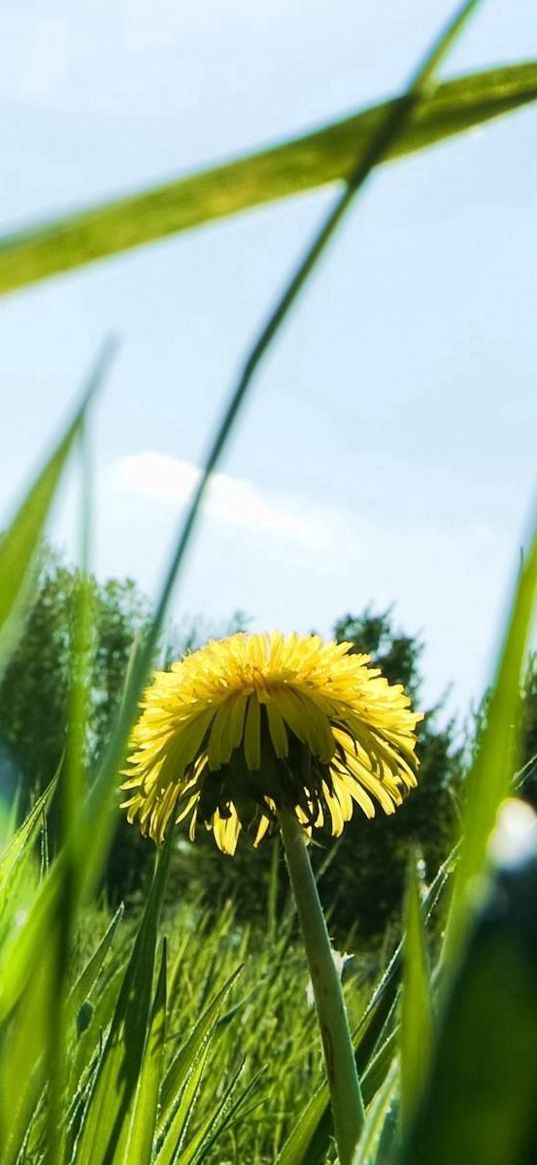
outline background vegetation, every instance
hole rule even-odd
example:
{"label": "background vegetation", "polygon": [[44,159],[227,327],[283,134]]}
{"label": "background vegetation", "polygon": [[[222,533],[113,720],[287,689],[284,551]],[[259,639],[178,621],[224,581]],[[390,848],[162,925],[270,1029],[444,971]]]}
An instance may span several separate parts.
{"label": "background vegetation", "polygon": [[[440,708],[429,709],[420,733],[420,779],[419,788],[392,819],[379,812],[372,823],[357,814],[337,841],[320,833],[315,850],[315,865],[323,867],[322,894],[330,911],[335,942],[349,950],[357,940],[361,948],[382,938],[391,923],[395,939],[410,848],[420,847],[427,877],[433,876],[453,844],[460,791],[462,742],[453,722],[440,726]],[[24,815],[58,772],[66,745],[78,575],[49,548],[43,556],[32,609],[0,685],[0,755],[3,759],[4,788],[19,791],[19,813]],[[133,649],[151,621],[150,606],[132,580],[109,580],[100,586],[93,577],[89,595],[92,613],[91,670],[90,674],[91,700],[86,729],[85,766],[94,769],[107,748]],[[191,898],[217,912],[231,899],[237,918],[265,926],[268,888],[273,875],[270,845],[255,851],[246,841],[233,862],[216,850],[210,835],[202,835],[193,846],[185,834],[181,848],[173,860],[170,875],[178,899]],[[376,613],[370,608],[358,616],[347,615],[334,625],[334,638],[352,642],[354,651],[367,652],[391,682],[404,684],[415,705],[420,707],[422,642],[396,628],[392,611]],[[121,817],[105,870],[105,891],[110,904],[139,901],[153,869],[154,847]],[[193,624],[182,639],[176,634],[155,652],[161,667],[202,642],[206,629]],[[287,875],[280,861],[275,895],[280,905],[287,894]],[[57,845],[57,820],[52,810],[48,827],[49,847],[53,853]],[[236,630],[238,617],[232,617],[227,631]]]}

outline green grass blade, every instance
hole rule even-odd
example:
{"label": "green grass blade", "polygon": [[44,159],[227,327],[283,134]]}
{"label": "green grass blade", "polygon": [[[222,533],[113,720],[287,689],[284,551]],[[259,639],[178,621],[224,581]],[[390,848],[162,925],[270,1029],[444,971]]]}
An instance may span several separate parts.
{"label": "green grass blade", "polygon": [[129,960],[112,1022],[74,1156],[75,1165],[93,1165],[97,1161],[110,1165],[115,1161],[116,1150],[129,1125],[146,1047],[150,1015],[158,919],[171,851],[168,843],[159,856],[158,865],[131,956]]}
{"label": "green grass blade", "polygon": [[[329,1095],[327,1085],[322,1085],[313,1096],[301,1114],[291,1134],[277,1159],[276,1165],[324,1165],[331,1140],[333,1136],[333,1125],[329,1103]],[[367,1067],[362,1068],[361,1079],[362,1093],[365,1107],[370,1105],[383,1088],[397,1050],[397,1032],[393,1032],[385,1041],[376,1055],[367,1061]],[[356,1057],[358,1066],[363,1062],[358,1044]]]}
{"label": "green grass blade", "polygon": [[196,1135],[192,1143],[187,1146],[181,1157],[181,1165],[202,1165],[216,1143],[221,1137],[225,1130],[235,1122],[245,1110],[252,1093],[257,1087],[261,1073],[252,1079],[237,1094],[237,1088],[243,1069],[241,1065],[214,1110],[209,1119]]}
{"label": "green grass blade", "polygon": [[[387,977],[382,990],[375,995],[354,1038],[354,1043],[357,1067],[360,1076],[363,1099],[366,1106],[371,1103],[377,1090],[382,1086],[395,1052],[395,1042],[393,1037],[386,1041],[374,1057],[372,1053],[395,1001],[399,983],[399,973]],[[301,1113],[277,1160],[276,1165],[324,1165],[330,1142],[333,1136],[333,1124],[327,1084],[322,1084]]]}
{"label": "green grass blade", "polygon": [[0,809],[0,856],[5,851],[16,833],[19,820],[20,808],[20,787],[19,785],[9,805],[3,805]]}
{"label": "green grass blade", "polygon": [[40,959],[13,1016],[0,1030],[0,1149],[2,1165],[15,1165],[27,1133],[28,1124],[44,1088],[44,1051],[47,1045],[49,1030],[49,1021],[47,1007],[53,979],[53,969],[51,951],[44,944]]}
{"label": "green grass blade", "polygon": [[399,1028],[395,1027],[381,1045],[369,1063],[363,1077],[364,1104],[370,1105],[382,1087],[398,1049]]}
{"label": "green grass blade", "polygon": [[[185,1159],[179,1156],[182,1151],[189,1124],[204,1076],[209,1050],[210,1034],[208,1039],[194,1058],[189,1068],[178,1103],[157,1155],[155,1165],[173,1165],[174,1161]],[[208,1126],[212,1124],[212,1115]]]}
{"label": "green grass blade", "polygon": [[[385,1078],[392,1056],[391,1046],[387,1040],[376,1053],[377,1046],[388,1018],[395,1004],[402,977],[403,959],[403,949],[401,944],[396,950],[373,996],[353,1038],[359,1075],[361,1080],[365,1105],[369,1104]],[[322,1085],[314,1095],[298,1118],[277,1159],[276,1165],[324,1165],[333,1130],[327,1085]],[[439,870],[428,890],[423,906],[426,922],[431,917],[446,886],[454,855],[450,855],[446,863]]]}
{"label": "green grass blade", "polygon": [[16,637],[17,623],[31,588],[32,567],[65,465],[91,402],[102,382],[109,366],[114,346],[109,341],[103,347],[90,376],[81,401],[72,420],[34,481],[7,531],[0,537],[0,669],[6,666],[10,649]]}
{"label": "green grass blade", "polygon": [[147,1038],[147,1045],[132,1109],[130,1122],[115,1151],[115,1160],[127,1162],[131,1165],[149,1165],[153,1158],[153,1144],[157,1115],[157,1109],[164,1057],[167,1018],[166,1007],[166,944],[164,940],[162,951],[160,970]]}
{"label": "green grass blade", "polygon": [[25,921],[18,931],[0,948],[0,1024],[4,1021],[16,1005],[33,973],[36,961],[41,957],[41,952],[48,949],[57,919],[57,899],[58,881],[54,868],[41,885]]}
{"label": "green grass blade", "polygon": [[499,870],[473,922],[445,998],[435,1048],[422,1099],[398,1160],[399,1165],[415,1165],[419,1162],[450,1165],[455,1161],[483,1165],[529,1165],[537,1159],[537,1078],[535,1070],[535,1052],[537,1045],[537,911],[537,848],[534,824],[532,852]]}
{"label": "green grass blade", "polygon": [[[0,295],[61,272],[278,199],[347,178],[361,150],[365,150],[391,109],[388,101],[296,139],[214,168],[29,229],[0,239]],[[537,96],[537,63],[532,61],[467,75],[444,83],[414,112],[400,138],[390,143],[384,162],[424,149],[535,100]]]}
{"label": "green grass blade", "polygon": [[76,1017],[83,1006],[88,1000],[94,988],[106,957],[110,949],[118,927],[123,917],[125,907],[121,904],[113,916],[101,940],[72,987],[68,999],[69,1008],[72,1016]]}
{"label": "green grass blade", "polygon": [[467,782],[467,796],[462,828],[463,836],[459,859],[454,878],[453,897],[446,938],[446,955],[451,956],[460,948],[469,916],[471,888],[484,866],[488,839],[493,828],[500,803],[509,793],[518,765],[520,743],[521,699],[522,676],[531,628],[537,590],[537,526],[531,539],[529,551],[522,564],[514,594],[486,717],[486,724],[479,741],[475,760]]}
{"label": "green grass blade", "polygon": [[64,760],[60,768],[58,787],[59,822],[63,847],[63,862],[59,904],[55,970],[48,1008],[49,1020],[48,1074],[49,1082],[47,1112],[48,1134],[48,1165],[64,1160],[65,1124],[62,1119],[62,1108],[65,1091],[66,1055],[70,1018],[67,1003],[68,981],[76,931],[80,881],[79,868],[85,857],[78,835],[80,808],[84,798],[86,778],[85,766],[92,681],[93,603],[93,589],[89,571],[89,557],[91,518],[91,490],[92,480],[87,431],[87,416],[83,414],[77,434],[81,480],[79,525],[80,547],[80,564],[75,589],[74,625],[71,639],[70,658],[70,691],[67,741]]}
{"label": "green grass blade", "polygon": [[[59,796],[63,845],[69,849],[69,864],[71,869],[66,872],[66,882],[74,882],[70,895],[74,900],[78,861],[84,861],[83,849],[78,843],[77,830],[81,805],[84,798],[86,781],[85,762],[90,706],[93,658],[91,645],[94,641],[94,587],[90,572],[93,478],[89,444],[87,418],[84,414],[81,420],[78,433],[80,485],[79,542],[79,568],[75,589],[74,624],[71,646],[70,672],[71,682],[68,731],[65,762],[60,771]],[[73,904],[66,911],[67,916]]]}
{"label": "green grass blade", "polygon": [[[116,1007],[124,976],[124,963],[121,963],[100,987],[91,1004],[84,1007],[77,1013],[76,1020],[77,1035],[70,1066],[68,1087],[73,1098],[77,1095],[88,1097],[93,1087],[92,1080],[97,1074],[96,1058],[100,1061],[99,1051],[103,1041],[103,1034],[109,1029]],[[73,1131],[73,1139],[76,1139],[80,1125],[79,1118]],[[87,1107],[85,1102],[78,1113],[80,1118]]]}
{"label": "green grass blade", "polygon": [[372,1165],[384,1128],[386,1119],[397,1092],[398,1080],[398,1067],[395,1063],[388,1073],[382,1088],[378,1094],[374,1104],[368,1115],[362,1136],[353,1159],[352,1165]]}
{"label": "green grass blade", "polygon": [[[326,1154],[333,1130],[329,1105],[329,1094],[327,1085],[322,1085],[307,1104],[299,1116],[277,1159],[276,1165],[316,1165],[320,1162],[326,1160]],[[317,1143],[320,1137],[322,1144],[318,1150]]]}
{"label": "green grass blade", "polygon": [[5,907],[10,885],[20,869],[31,857],[33,848],[54,794],[56,786],[56,778],[47,787],[39,797],[24,822],[13,835],[9,843],[0,856],[0,899],[1,909]]}
{"label": "green grass blade", "polygon": [[416,863],[414,858],[409,864],[409,868],[404,915],[404,937],[403,941],[404,965],[400,1020],[401,1115],[404,1124],[408,1123],[417,1103],[427,1070],[432,1036],[433,1015],[431,989],[423,914]]}
{"label": "green grass blade", "polygon": [[242,969],[238,967],[210,1002],[171,1062],[163,1081],[161,1093],[161,1131],[168,1120],[175,1100],[180,1094],[185,1084],[189,1071],[217,1024],[223,1004]]}

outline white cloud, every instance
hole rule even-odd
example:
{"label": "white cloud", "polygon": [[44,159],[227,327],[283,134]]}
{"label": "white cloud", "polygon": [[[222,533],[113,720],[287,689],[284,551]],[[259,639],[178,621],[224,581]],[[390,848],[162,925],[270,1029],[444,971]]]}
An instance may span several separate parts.
{"label": "white cloud", "polygon": [[[410,633],[423,633],[426,644],[426,704],[436,701],[453,678],[457,684],[449,707],[465,707],[471,696],[478,697],[488,680],[499,630],[503,623],[513,564],[511,531],[470,515],[463,521],[441,521],[413,512],[371,516],[367,506],[353,510],[299,493],[270,493],[231,475],[219,474],[214,478],[204,517],[182,571],[179,607],[173,607],[174,618],[189,612],[224,625],[232,610],[242,609],[252,616],[252,630],[274,627],[306,631],[314,627],[329,635],[334,619],[348,611],[361,611],[370,600],[380,610],[397,601],[395,621]],[[199,469],[190,462],[147,451],[119,459],[100,471],[96,482],[95,569],[100,578],[134,576],[149,595],[156,595],[186,506],[199,479]],[[75,489],[67,492],[55,524],[54,539],[72,553],[77,544],[78,513]]]}
{"label": "white cloud", "polygon": [[[224,474],[214,474],[208,490],[207,507],[211,515],[223,521],[261,530],[269,530],[293,539],[308,540],[308,527],[290,513],[284,504],[267,500],[247,481]],[[119,459],[113,468],[112,475],[119,484],[143,493],[156,495],[164,499],[171,499],[185,506],[189,502],[201,476],[200,469],[193,464],[158,452],[145,451]]]}

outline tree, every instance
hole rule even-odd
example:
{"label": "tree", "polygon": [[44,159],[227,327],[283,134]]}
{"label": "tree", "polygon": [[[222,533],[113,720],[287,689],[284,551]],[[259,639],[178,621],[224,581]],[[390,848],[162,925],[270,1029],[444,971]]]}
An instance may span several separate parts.
{"label": "tree", "polygon": [[[334,921],[338,942],[344,942],[350,932],[356,931],[359,937],[368,940],[381,934],[389,922],[398,921],[410,849],[415,847],[423,861],[425,879],[431,879],[453,844],[456,821],[456,794],[462,778],[462,750],[457,741],[454,721],[441,728],[438,723],[440,707],[427,710],[418,730],[419,783],[393,815],[388,817],[380,810],[370,822],[357,812],[347,825],[339,842],[337,855],[322,880],[321,891],[327,903],[335,902]],[[337,622],[334,631],[336,640],[352,642],[354,652],[367,652],[390,682],[403,684],[415,707],[420,708],[422,683],[420,664],[424,645],[421,640],[394,628],[392,609],[377,614],[369,608],[359,617],[348,615]]]}
{"label": "tree", "polygon": [[[73,633],[79,576],[77,571],[66,566],[52,549],[47,548],[43,555],[36,588],[36,596],[16,649],[0,684],[0,747],[3,758],[8,758],[12,784],[15,776],[19,788],[21,813],[25,812],[34,797],[49,783],[61,764],[65,746],[69,712]],[[151,608],[132,580],[110,580],[101,586],[93,577],[89,584],[93,634],[88,649],[91,662],[91,685],[85,761],[90,772],[107,742],[120,699],[134,640],[147,628]],[[140,884],[144,869],[152,863],[152,856],[136,831],[129,828],[122,815],[115,843],[110,856],[106,879],[113,897],[122,896]],[[50,822],[51,841],[53,845],[57,819],[53,809]]]}

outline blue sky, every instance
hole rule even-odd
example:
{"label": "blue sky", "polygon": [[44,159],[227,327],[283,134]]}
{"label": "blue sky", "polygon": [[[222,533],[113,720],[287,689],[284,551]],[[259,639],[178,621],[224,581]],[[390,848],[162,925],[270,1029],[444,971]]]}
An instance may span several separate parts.
{"label": "blue sky", "polygon": [[[196,615],[220,625],[239,607],[252,617],[251,627],[327,631],[343,612],[395,603],[398,623],[425,638],[426,698],[433,701],[454,680],[451,706],[464,710],[486,683],[504,607],[535,497],[536,347],[536,110],[528,110],[427,153],[381,170],[353,211],[273,348],[236,429],[197,534],[173,609],[176,622]],[[4,112],[0,221],[4,230],[105,196],[129,191],[339,117],[397,90],[451,10],[444,0],[308,3],[203,2],[186,6],[167,0],[19,1],[0,10],[0,90]],[[4,455],[0,469],[0,504],[6,517],[65,414],[104,335],[114,330],[123,342],[94,424],[97,512],[95,563],[100,576],[130,574],[153,594],[209,437],[249,341],[333,194],[329,189],[245,215],[43,284],[1,301]],[[487,0],[444,70],[450,74],[536,55],[537,16],[532,1]],[[75,501],[71,490],[58,511],[53,536],[72,553]]]}

